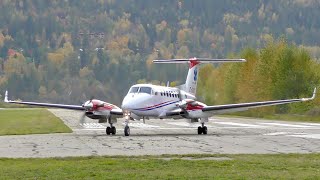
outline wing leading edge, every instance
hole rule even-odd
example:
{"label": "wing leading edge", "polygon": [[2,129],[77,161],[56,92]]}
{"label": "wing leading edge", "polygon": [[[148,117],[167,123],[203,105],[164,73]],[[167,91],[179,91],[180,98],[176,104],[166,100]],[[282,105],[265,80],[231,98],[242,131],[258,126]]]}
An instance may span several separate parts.
{"label": "wing leading edge", "polygon": [[[59,108],[64,109],[77,110],[84,111],[85,109],[84,107],[80,105],[76,105],[60,104],[44,103],[34,102],[16,101],[12,101],[8,99],[8,91],[6,91],[5,95],[4,102],[8,103],[19,104],[28,105],[37,106],[46,107]],[[110,112],[110,114],[115,115],[119,115],[119,116],[123,115],[122,109],[111,109]]]}
{"label": "wing leading edge", "polygon": [[[277,105],[286,104],[298,102],[302,102],[309,101],[314,99],[316,95],[316,87],[313,92],[313,93],[312,97],[308,98],[294,99],[278,100],[270,101],[254,102],[246,103],[230,104],[220,105],[210,106],[206,106],[202,108],[202,112],[207,113],[209,113],[213,115],[216,114],[221,114],[248,110],[248,109],[260,107]],[[186,113],[180,108],[167,112],[166,111],[166,116],[169,117],[183,116]]]}
{"label": "wing leading edge", "polygon": [[85,110],[85,108],[79,105],[75,105],[59,104],[44,103],[34,102],[30,102],[18,101],[14,101],[8,100],[8,91],[6,91],[5,96],[4,102],[9,103],[17,104],[28,105],[38,106],[45,107],[61,108],[63,109],[80,110]]}
{"label": "wing leading edge", "polygon": [[313,92],[313,93],[312,97],[308,98],[295,99],[277,100],[272,101],[252,102],[248,103],[230,104],[223,105],[207,106],[202,109],[203,112],[211,112],[214,114],[219,114],[228,113],[232,112],[243,111],[253,108],[260,107],[277,105],[293,103],[298,102],[302,102],[309,101],[314,99],[316,95],[316,87]]}

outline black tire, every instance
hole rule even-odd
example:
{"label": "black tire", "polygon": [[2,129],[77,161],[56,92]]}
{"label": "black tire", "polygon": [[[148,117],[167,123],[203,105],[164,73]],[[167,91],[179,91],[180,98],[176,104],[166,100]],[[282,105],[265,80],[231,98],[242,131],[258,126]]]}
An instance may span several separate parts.
{"label": "black tire", "polygon": [[124,130],[124,134],[125,136],[129,136],[130,134],[130,130],[129,126],[125,126]]}
{"label": "black tire", "polygon": [[198,133],[199,135],[202,134],[203,130],[201,126],[199,126],[198,129]]}
{"label": "black tire", "polygon": [[106,129],[106,134],[109,135],[110,135],[111,131],[111,129],[112,128],[108,127]]}
{"label": "black tire", "polygon": [[111,129],[111,132],[114,136],[116,133],[116,128],[113,126]]}
{"label": "black tire", "polygon": [[203,134],[207,134],[207,127],[205,126],[201,129],[203,129]]}

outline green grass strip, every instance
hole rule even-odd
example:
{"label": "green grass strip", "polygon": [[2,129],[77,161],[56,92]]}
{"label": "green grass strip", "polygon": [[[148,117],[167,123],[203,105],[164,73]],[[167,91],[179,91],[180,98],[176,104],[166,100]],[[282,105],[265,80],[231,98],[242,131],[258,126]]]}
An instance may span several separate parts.
{"label": "green grass strip", "polygon": [[0,135],[17,135],[34,134],[57,133],[68,133],[73,131],[68,127],[58,118],[52,114],[52,113],[45,109],[40,109],[32,108],[28,109],[22,108],[17,109],[0,109]]}
{"label": "green grass strip", "polygon": [[[0,159],[0,170],[1,178],[6,179],[101,179],[318,179],[320,176],[320,154],[278,154],[276,155],[188,155],[187,157],[194,160],[186,160],[184,156],[152,156],[130,157],[90,157],[68,158],[22,159]],[[216,160],[206,160],[202,158],[211,156],[218,157]]]}

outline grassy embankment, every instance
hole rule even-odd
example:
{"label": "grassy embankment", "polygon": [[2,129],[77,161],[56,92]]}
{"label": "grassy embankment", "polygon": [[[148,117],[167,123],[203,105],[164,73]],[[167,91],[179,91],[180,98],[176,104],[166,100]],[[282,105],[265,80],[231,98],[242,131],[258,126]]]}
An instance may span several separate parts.
{"label": "grassy embankment", "polygon": [[316,179],[320,178],[320,154],[278,154],[276,155],[188,155],[188,157],[197,158],[213,156],[220,157],[213,160],[187,160],[180,156],[152,156],[130,157],[90,157],[68,158],[32,159],[0,159],[0,173],[2,178],[7,179],[48,179],[141,179],[210,179],[214,178],[233,179],[241,179],[245,178],[254,179]]}
{"label": "grassy embankment", "polygon": [[52,114],[52,113],[45,109],[29,108],[11,108],[5,109],[0,110],[0,135],[11,135],[34,134],[57,133],[63,133],[72,132],[70,128],[69,128],[58,118]]}
{"label": "grassy embankment", "polygon": [[290,121],[305,122],[320,123],[320,116],[303,115],[295,114],[275,114],[271,115],[255,116],[251,114],[241,113],[236,113],[227,115],[222,115],[220,116],[226,117],[230,116],[231,117],[239,117],[239,118],[243,117],[250,118],[257,118],[273,120]]}

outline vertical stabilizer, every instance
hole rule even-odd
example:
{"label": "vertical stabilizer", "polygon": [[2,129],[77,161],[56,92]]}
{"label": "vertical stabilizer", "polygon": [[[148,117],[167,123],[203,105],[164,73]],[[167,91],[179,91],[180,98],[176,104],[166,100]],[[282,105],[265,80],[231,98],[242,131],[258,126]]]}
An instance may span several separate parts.
{"label": "vertical stabilizer", "polygon": [[189,68],[185,84],[183,90],[193,95],[197,94],[196,93],[198,77],[199,67],[200,62],[195,59],[190,59],[189,64]]}
{"label": "vertical stabilizer", "polygon": [[164,63],[168,64],[173,63],[188,63],[189,65],[189,70],[187,76],[186,81],[184,85],[179,86],[179,88],[191,94],[195,95],[196,93],[198,76],[199,68],[200,63],[216,63],[235,62],[246,62],[246,60],[244,59],[219,59],[199,58],[191,58],[189,59],[178,59],[158,60],[153,60],[154,63]]}

